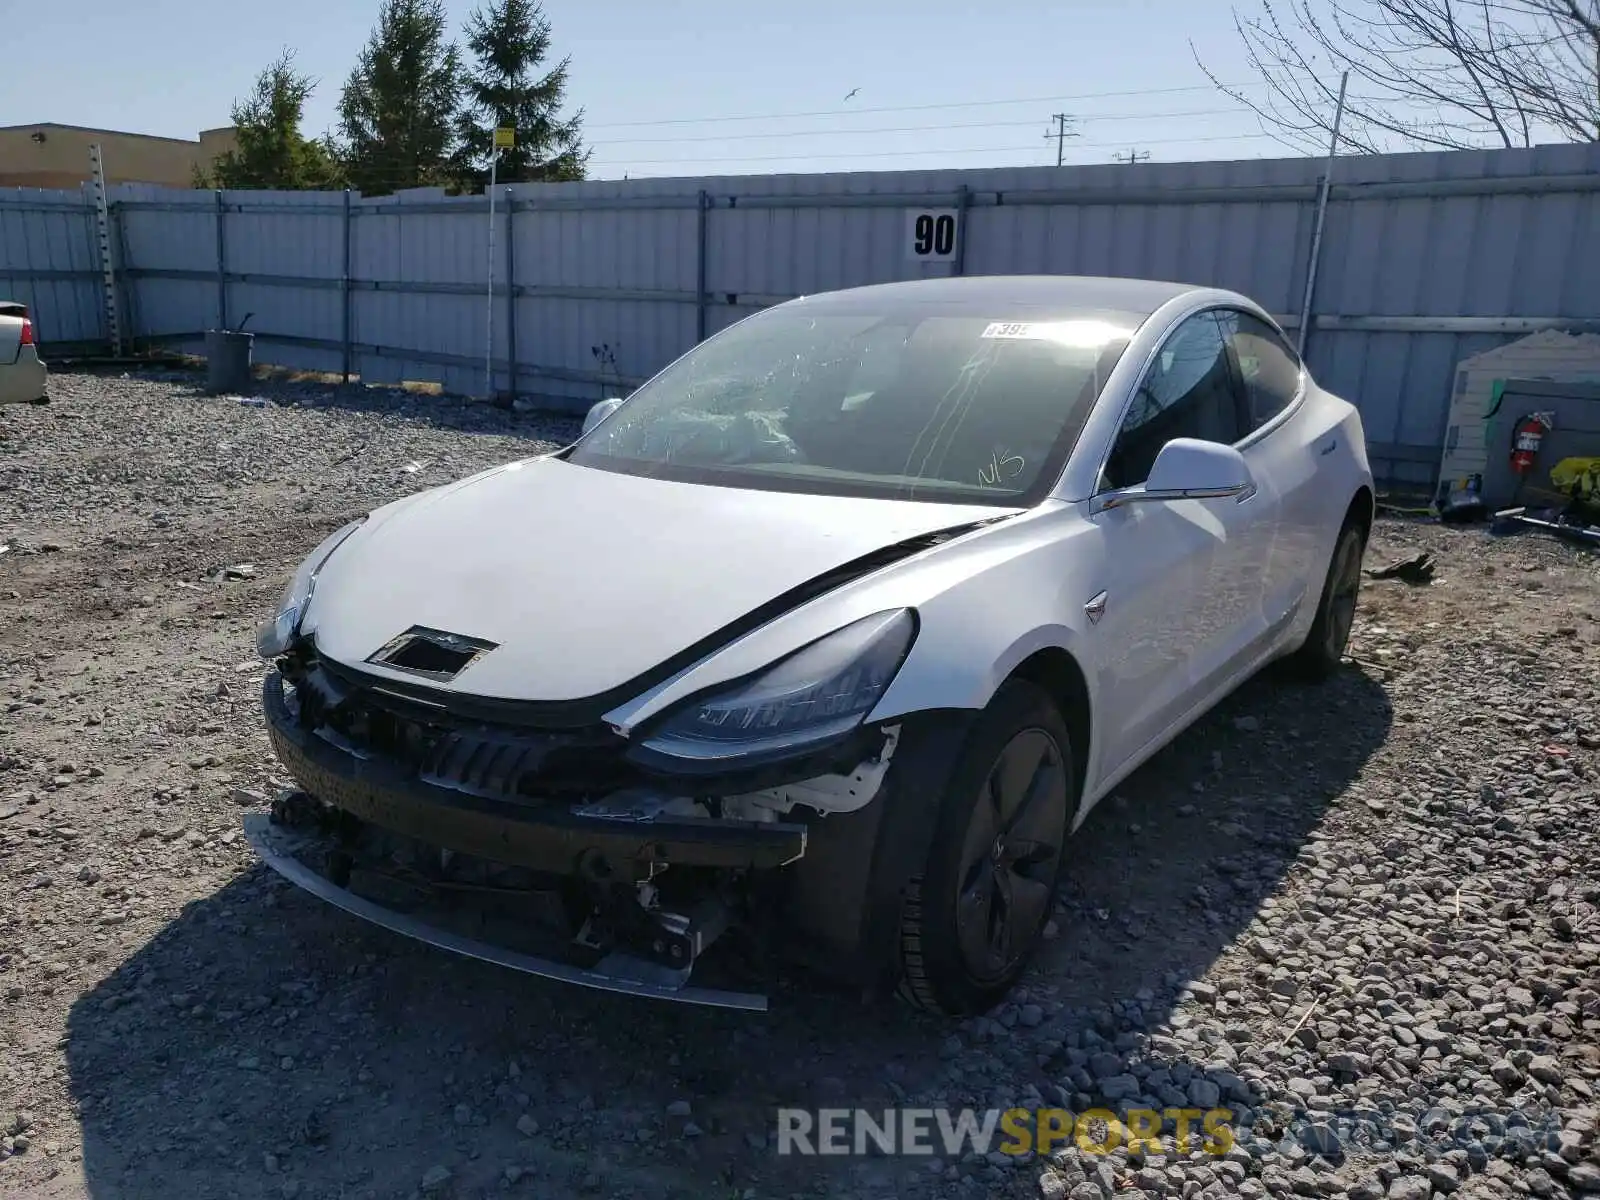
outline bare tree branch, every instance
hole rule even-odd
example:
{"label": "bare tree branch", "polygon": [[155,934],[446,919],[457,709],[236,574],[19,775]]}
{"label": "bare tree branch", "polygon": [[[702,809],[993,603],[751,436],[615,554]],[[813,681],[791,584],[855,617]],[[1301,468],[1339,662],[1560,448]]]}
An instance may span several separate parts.
{"label": "bare tree branch", "polygon": [[1337,80],[1346,70],[1352,76],[1338,138],[1339,149],[1362,154],[1397,149],[1464,149],[1530,146],[1546,141],[1600,142],[1600,0],[1261,0],[1258,14],[1233,17],[1251,71],[1260,81],[1246,88],[1224,84],[1190,46],[1203,72],[1219,90],[1255,113],[1266,133],[1285,146],[1303,152],[1321,152],[1333,131]]}

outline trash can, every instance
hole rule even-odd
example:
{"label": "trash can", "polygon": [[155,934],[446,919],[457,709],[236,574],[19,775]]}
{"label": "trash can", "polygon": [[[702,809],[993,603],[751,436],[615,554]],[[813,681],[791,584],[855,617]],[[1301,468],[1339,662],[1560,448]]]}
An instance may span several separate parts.
{"label": "trash can", "polygon": [[207,366],[207,389],[211,394],[242,393],[249,389],[252,382],[252,364],[253,334],[231,330],[208,330],[205,335]]}

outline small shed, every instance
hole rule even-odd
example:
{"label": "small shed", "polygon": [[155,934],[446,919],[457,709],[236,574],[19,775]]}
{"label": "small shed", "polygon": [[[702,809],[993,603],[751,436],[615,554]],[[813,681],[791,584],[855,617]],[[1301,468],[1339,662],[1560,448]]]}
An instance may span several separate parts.
{"label": "small shed", "polygon": [[1600,455],[1600,335],[1543,331],[1465,359],[1457,365],[1439,477],[1440,497],[1473,475],[1481,476],[1483,500],[1493,509],[1515,502],[1517,479],[1510,466],[1513,429],[1530,412],[1551,412],[1556,419],[1540,450],[1528,484],[1548,488],[1548,470],[1565,457]]}

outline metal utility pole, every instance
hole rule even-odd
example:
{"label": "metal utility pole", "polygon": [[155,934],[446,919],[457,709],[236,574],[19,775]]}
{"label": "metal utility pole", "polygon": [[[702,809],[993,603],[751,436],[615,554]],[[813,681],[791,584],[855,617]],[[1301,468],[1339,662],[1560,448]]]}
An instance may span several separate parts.
{"label": "metal utility pole", "polygon": [[492,347],[493,343],[495,256],[495,198],[498,158],[502,148],[511,148],[514,144],[514,129],[507,127],[497,127],[494,132],[491,153],[491,166],[489,184],[487,191],[489,223],[488,228],[488,257],[486,311],[486,384],[485,399],[492,403],[495,397]]}
{"label": "metal utility pole", "polygon": [[1339,140],[1345,103],[1349,71],[1342,74],[1331,134],[1327,161],[1319,192],[1313,237],[1308,262],[1306,281],[1297,340],[1297,351],[1303,360],[1310,328],[1315,284],[1318,271],[1325,220],[1331,185],[1331,177]]}
{"label": "metal utility pole", "polygon": [[104,310],[107,328],[114,356],[121,358],[123,348],[115,266],[110,232],[109,211],[102,148],[98,142],[90,146],[91,177],[97,232],[97,245],[101,268]]}
{"label": "metal utility pole", "polygon": [[1115,161],[1125,163],[1130,165],[1137,162],[1149,160],[1150,155],[1149,151],[1139,151],[1135,148],[1131,148],[1127,153],[1117,153],[1112,156]]}
{"label": "metal utility pole", "polygon": [[1064,162],[1064,140],[1066,135],[1068,116],[1063,113],[1057,113],[1050,116],[1054,125],[1053,130],[1044,134],[1047,140],[1053,137],[1056,142],[1057,155],[1056,166],[1061,167]]}
{"label": "metal utility pole", "polygon": [[488,257],[486,311],[486,379],[485,399],[492,402],[494,398],[494,380],[492,356],[494,313],[493,301],[495,268],[495,200],[496,174],[499,151],[497,147],[491,150],[491,169],[488,190]]}

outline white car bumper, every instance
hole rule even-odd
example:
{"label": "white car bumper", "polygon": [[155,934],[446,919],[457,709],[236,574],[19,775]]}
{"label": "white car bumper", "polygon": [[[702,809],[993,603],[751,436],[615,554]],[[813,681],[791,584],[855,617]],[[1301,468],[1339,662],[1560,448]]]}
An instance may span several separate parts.
{"label": "white car bumper", "polygon": [[18,359],[13,363],[0,366],[0,404],[27,403],[44,399],[47,393],[48,373],[46,366],[39,358],[35,347],[27,345],[21,347]]}

